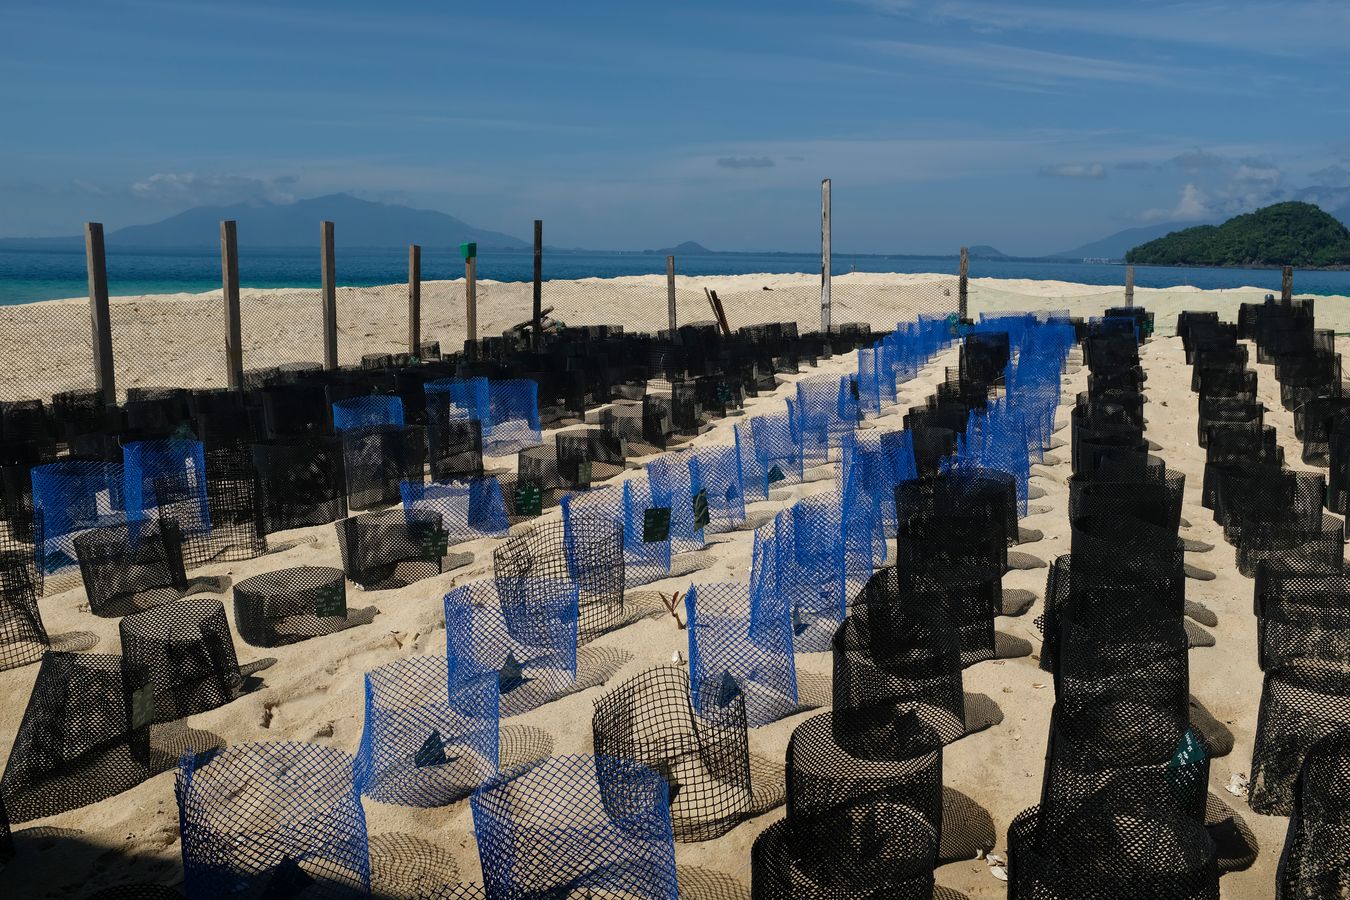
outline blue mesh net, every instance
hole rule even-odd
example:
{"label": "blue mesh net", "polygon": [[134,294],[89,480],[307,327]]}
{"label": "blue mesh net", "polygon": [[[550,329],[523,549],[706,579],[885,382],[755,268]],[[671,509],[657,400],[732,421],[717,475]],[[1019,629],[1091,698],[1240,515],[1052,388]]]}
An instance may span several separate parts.
{"label": "blue mesh net", "polygon": [[486,894],[492,898],[561,897],[573,896],[642,898],[646,900],[676,900],[678,893],[667,784],[654,770],[633,761],[608,757],[579,755],[552,758],[514,777],[500,777],[482,786],[473,796],[471,804]]}
{"label": "blue mesh net", "polygon": [[208,501],[206,464],[203,446],[199,441],[170,439],[131,442],[123,446],[124,497],[128,519],[144,519],[158,516],[160,507],[172,507],[172,514],[185,537],[211,532],[211,524]]}
{"label": "blue mesh net", "polygon": [[749,585],[722,583],[693,585],[685,597],[689,645],[692,698],[696,709],[712,711],[739,692],[744,698],[748,726],[763,726],[793,712],[797,707],[797,687],[793,654],[792,622],[785,616],[768,614],[759,619],[753,617]]}
{"label": "blue mesh net", "polygon": [[494,675],[451,683],[446,657],[411,657],[378,668],[365,674],[365,724],[355,761],[354,778],[358,792],[382,802],[421,807],[441,806],[464,797],[498,772],[499,682]]}
{"label": "blue mesh net", "polygon": [[[701,550],[705,542],[705,527],[711,522],[711,510],[707,493],[700,495],[701,487],[695,487],[694,478],[697,461],[693,453],[668,453],[650,462],[646,468],[653,507],[669,510],[669,538],[673,553]],[[644,525],[645,532],[649,535],[655,533]],[[660,513],[655,516],[659,521]]]}
{"label": "blue mesh net", "polygon": [[775,484],[782,482],[790,484],[802,482],[804,470],[803,450],[790,407],[786,412],[755,416],[750,421],[754,449],[758,462],[759,469],[763,472],[763,490],[766,496]]}
{"label": "blue mesh net", "polygon": [[346,399],[334,403],[332,409],[334,429],[338,431],[375,426],[401,426],[405,424],[403,403],[399,396],[372,395]]}
{"label": "blue mesh net", "polygon": [[702,447],[692,453],[689,463],[692,495],[697,496],[701,493],[706,497],[709,520],[704,530],[715,533],[739,529],[746,521],[746,489],[738,447]]}
{"label": "blue mesh net", "polygon": [[468,379],[444,379],[428,382],[424,385],[424,393],[428,395],[435,393],[448,394],[456,413],[463,412],[453,417],[486,422],[490,420],[490,393],[487,377],[477,377]]}
{"label": "blue mesh net", "polygon": [[456,684],[489,676],[497,679],[500,692],[500,715],[510,716],[526,712],[570,690],[576,681],[578,614],[578,590],[573,582],[532,580],[518,591],[500,597],[494,581],[481,581],[459,586],[447,594],[444,599],[447,640],[448,677],[452,690]]}
{"label": "blue mesh net", "polygon": [[610,521],[623,527],[624,580],[627,585],[641,585],[664,578],[669,574],[672,548],[668,526],[663,532],[650,528],[649,511],[671,509],[658,504],[646,479],[630,479],[617,486],[565,495],[562,500],[563,522],[568,531],[568,566],[572,566],[583,556],[573,551],[571,538],[574,517]]}
{"label": "blue mesh net", "polygon": [[527,379],[509,379],[488,381],[488,414],[484,424],[483,437],[486,451],[494,455],[505,455],[541,443],[541,425],[539,411],[537,382]]}
{"label": "blue mesh net", "polygon": [[734,425],[735,448],[741,470],[746,499],[750,501],[767,499],[768,489],[765,470],[760,462],[754,443],[753,430],[750,421]]}
{"label": "blue mesh net", "polygon": [[88,529],[124,523],[127,517],[124,499],[124,473],[122,464],[87,460],[65,460],[32,468],[31,476],[33,488],[34,522],[36,550],[43,572],[48,575],[65,574],[77,566],[73,537]]}
{"label": "blue mesh net", "polygon": [[184,755],[176,779],[186,893],[191,900],[212,900],[247,892],[249,896],[348,898],[370,893],[370,865],[365,815],[352,779],[353,757],[336,749],[304,743],[254,743],[234,746],[202,756]]}
{"label": "blue mesh net", "polygon": [[428,510],[440,513],[443,527],[448,533],[451,544],[483,537],[503,537],[510,528],[500,483],[494,475],[460,482],[432,483],[405,480],[399,485],[404,506],[406,511]]}
{"label": "blue mesh net", "polygon": [[858,367],[856,381],[858,388],[860,410],[864,416],[877,416],[883,408],[883,393],[881,387],[880,355],[878,348],[859,348],[858,353]]}
{"label": "blue mesh net", "polygon": [[801,407],[794,399],[788,398],[786,402],[788,419],[803,465],[807,467],[823,464],[827,461],[830,444],[830,436],[828,428],[822,429],[815,427],[807,428]]}

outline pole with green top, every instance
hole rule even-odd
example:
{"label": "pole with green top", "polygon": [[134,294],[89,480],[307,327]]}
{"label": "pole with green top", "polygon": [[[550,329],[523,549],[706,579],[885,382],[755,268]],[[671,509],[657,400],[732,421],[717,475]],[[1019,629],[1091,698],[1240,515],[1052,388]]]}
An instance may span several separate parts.
{"label": "pole with green top", "polygon": [[477,327],[476,314],[476,263],[477,247],[476,242],[460,243],[460,251],[465,263],[466,331],[466,342],[465,346],[470,356],[476,356]]}

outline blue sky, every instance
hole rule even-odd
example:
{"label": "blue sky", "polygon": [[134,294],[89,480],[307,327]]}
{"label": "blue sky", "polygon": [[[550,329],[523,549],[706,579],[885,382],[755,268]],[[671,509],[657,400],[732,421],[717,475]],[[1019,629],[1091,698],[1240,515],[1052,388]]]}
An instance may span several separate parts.
{"label": "blue sky", "polygon": [[716,249],[811,249],[818,241],[818,180],[833,178],[836,248],[860,252],[951,252],[961,244],[990,244],[1015,255],[1062,250],[1136,224],[1221,217],[1279,199],[1310,199],[1330,209],[1350,207],[1350,2],[1319,0],[1096,3],[1083,0],[835,0],[728,3],[394,3],[155,0],[56,3],[6,0],[0,6],[0,236],[72,234],[89,218],[113,227],[153,221],[195,205],[257,200],[280,202],[338,191],[448,212],[481,226],[528,237],[532,218],[542,217],[550,245],[624,249],[665,246],[691,238]]}

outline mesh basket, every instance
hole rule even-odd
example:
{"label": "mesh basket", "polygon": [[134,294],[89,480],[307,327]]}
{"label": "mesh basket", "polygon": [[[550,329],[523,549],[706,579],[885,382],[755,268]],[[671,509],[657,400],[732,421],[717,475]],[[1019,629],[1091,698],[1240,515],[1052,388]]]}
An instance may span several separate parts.
{"label": "mesh basket", "polygon": [[38,662],[50,644],[38,606],[38,599],[42,594],[43,581],[33,545],[14,539],[9,528],[0,526],[0,671]]}
{"label": "mesh basket", "polygon": [[748,726],[757,727],[787,715],[797,708],[797,685],[794,660],[792,623],[789,618],[778,616],[753,617],[750,590],[745,584],[694,584],[685,596],[691,685],[695,711],[706,715],[734,695],[743,695]]}
{"label": "mesh basket", "polygon": [[623,525],[602,518],[575,515],[565,522],[540,523],[512,537],[493,551],[494,579],[503,604],[526,610],[539,600],[549,607],[559,584],[569,584],[576,595],[580,617],[578,634],[584,642],[624,620],[624,584]]}
{"label": "mesh basket", "polygon": [[496,477],[489,476],[461,482],[427,484],[422,482],[405,481],[400,485],[405,511],[428,511],[438,513],[451,544],[487,537],[505,537],[510,527],[500,482]]}
{"label": "mesh basket", "polygon": [[526,897],[579,895],[674,900],[678,897],[668,791],[660,775],[640,763],[607,757],[581,755],[552,758],[514,777],[498,777],[475,791],[471,803],[486,893],[490,897]]}
{"label": "mesh basket", "polygon": [[381,802],[420,807],[439,807],[465,797],[498,771],[498,679],[491,677],[452,682],[445,657],[415,657],[396,661],[366,673],[364,727],[355,763],[354,778],[358,792]]}
{"label": "mesh basket", "polygon": [[125,506],[129,519],[143,519],[158,515],[160,506],[173,505],[180,532],[186,535],[211,531],[211,523],[208,501],[206,463],[202,444],[196,441],[165,440],[161,441],[138,441],[125,444],[123,466],[125,482]]}
{"label": "mesh basket", "polygon": [[622,473],[625,467],[624,449],[615,437],[601,428],[580,428],[558,432],[555,436],[556,468],[560,486],[580,490],[588,489],[595,483],[606,481]]}
{"label": "mesh basket", "polygon": [[382,426],[401,426],[405,424],[403,403],[399,396],[365,396],[340,400],[332,405],[332,416],[333,426],[336,431],[342,431]]}
{"label": "mesh basket", "polygon": [[[708,494],[703,492],[702,484],[695,488],[695,474],[701,475],[701,468],[694,453],[678,453],[660,457],[647,464],[648,493],[651,501],[649,508],[663,508],[667,510],[669,543],[673,553],[701,550],[704,546],[705,528],[711,523],[712,517]],[[662,529],[644,528],[644,534],[654,536]],[[664,517],[660,514],[655,514],[658,520]]]}
{"label": "mesh basket", "polygon": [[342,462],[342,445],[332,438],[315,435],[263,442],[253,446],[253,458],[259,481],[259,492],[266,533],[302,527],[329,524],[345,517],[347,509]]}
{"label": "mesh basket", "polygon": [[234,585],[235,622],[241,639],[254,646],[268,647],[279,646],[341,631],[356,623],[348,617],[345,577],[340,569],[322,567],[301,567],[266,572],[240,581]]}
{"label": "mesh basket", "polygon": [[421,481],[424,475],[426,454],[425,429],[419,426],[380,425],[356,427],[341,432],[341,438],[348,508],[353,510],[392,505],[401,501],[400,485],[404,480]]}
{"label": "mesh basket", "polygon": [[75,537],[73,542],[91,612],[96,615],[115,617],[143,610],[181,598],[187,589],[182,538],[174,520],[138,521],[92,529]]}
{"label": "mesh basket", "polygon": [[1350,879],[1347,863],[1350,859],[1350,832],[1345,821],[1346,787],[1350,780],[1350,733],[1342,731],[1321,739],[1309,747],[1295,787],[1294,805],[1277,874],[1276,897],[1280,900],[1319,900],[1326,897],[1344,896]]}
{"label": "mesh basket", "polygon": [[345,576],[366,590],[386,590],[400,588],[442,573],[444,560],[448,552],[448,536],[438,512],[431,510],[405,510],[401,508],[352,516],[337,523],[337,535]]}
{"label": "mesh basket", "polygon": [[897,551],[897,567],[914,602],[937,603],[950,610],[955,618],[960,636],[962,661],[964,666],[993,658],[995,654],[994,619],[1002,610],[1002,577],[1007,546],[998,521],[983,518],[935,516],[930,518],[914,517],[901,523]]}
{"label": "mesh basket", "polygon": [[48,652],[43,658],[0,783],[0,794],[12,822],[24,822],[78,808],[133,788],[151,776],[149,712],[127,691],[121,656]]}
{"label": "mesh basket", "polygon": [[158,512],[160,518],[175,521],[183,538],[184,567],[189,571],[209,563],[252,559],[267,552],[265,527],[259,502],[257,480],[248,451],[241,448],[207,450],[205,485],[209,517],[204,523],[199,516],[198,499],[190,493],[190,476],[169,476],[155,480],[155,489],[160,501]]}
{"label": "mesh basket", "polygon": [[1290,815],[1294,804],[1295,782],[1308,748],[1320,738],[1350,727],[1350,670],[1343,661],[1329,662],[1311,659],[1299,659],[1266,671],[1254,742],[1248,800],[1252,810],[1269,815]]}
{"label": "mesh basket", "polygon": [[481,476],[483,470],[483,440],[481,423],[476,420],[454,418],[451,402],[446,394],[428,394],[426,435],[428,448],[428,463],[432,481],[441,482]]}
{"label": "mesh basket", "polygon": [[102,526],[121,524],[126,521],[123,469],[121,464],[87,459],[68,459],[34,467],[31,472],[35,538],[39,565],[45,575],[63,574],[72,570],[77,564],[73,538],[84,531]]}
{"label": "mesh basket", "polygon": [[214,709],[236,698],[242,692],[244,675],[236,656],[223,605],[214,599],[173,603],[124,617],[119,624],[125,670],[137,709],[149,722],[166,722]]}
{"label": "mesh basket", "polygon": [[353,897],[369,895],[370,867],[365,815],[352,780],[353,757],[332,748],[300,743],[250,743],[199,756],[185,754],[174,784],[180,819],[184,875],[188,893],[193,898],[218,898],[248,891],[260,896]]}
{"label": "mesh basket", "polygon": [[668,785],[672,829],[678,841],[710,840],[727,832],[752,808],[751,778],[744,699],[737,694],[726,702],[697,714],[692,705],[687,672],[682,668],[664,666],[645,671],[615,688],[596,701],[592,720],[595,752],[599,755],[638,762],[659,773]]}
{"label": "mesh basket", "polygon": [[452,686],[487,676],[498,680],[501,716],[521,714],[569,691],[576,681],[577,615],[577,591],[573,582],[527,578],[516,581],[514,594],[499,594],[499,585],[491,581],[470,582],[447,593],[444,599],[449,680]]}

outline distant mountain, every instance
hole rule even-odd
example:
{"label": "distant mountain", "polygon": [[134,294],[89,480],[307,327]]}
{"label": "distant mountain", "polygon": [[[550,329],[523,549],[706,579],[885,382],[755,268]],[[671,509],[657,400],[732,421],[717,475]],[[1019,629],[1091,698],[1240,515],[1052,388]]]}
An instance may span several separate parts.
{"label": "distant mountain", "polygon": [[686,241],[674,247],[643,251],[644,254],[684,256],[697,255],[714,255],[714,252],[693,241]]}
{"label": "distant mountain", "polygon": [[1005,259],[1009,258],[1006,254],[989,245],[976,245],[968,248],[968,254],[971,259],[982,259],[986,260],[995,259]]}
{"label": "distant mountain", "polygon": [[1128,251],[1134,247],[1186,227],[1192,223],[1166,223],[1127,229],[1071,250],[1051,254],[1050,258],[1079,259],[1123,259]]}
{"label": "distant mountain", "polygon": [[[191,209],[155,224],[124,227],[106,235],[107,246],[157,249],[219,246],[219,222],[230,218],[237,221],[239,247],[249,249],[315,246],[319,239],[319,222],[326,220],[335,222],[335,243],[350,247],[400,247],[415,243],[426,246],[450,246],[465,242],[477,242],[481,249],[523,249],[530,245],[514,236],[475,227],[445,213],[367,201],[341,193],[284,204],[245,204]],[[0,247],[42,249],[67,246],[73,241],[82,246],[83,237],[35,239],[0,239]]]}
{"label": "distant mountain", "polygon": [[1284,202],[1231,218],[1221,225],[1206,225],[1184,229],[1132,248],[1126,256],[1128,262],[1138,264],[1224,266],[1265,266],[1288,265],[1303,267],[1350,266],[1350,228],[1315,205],[1301,202]]}

